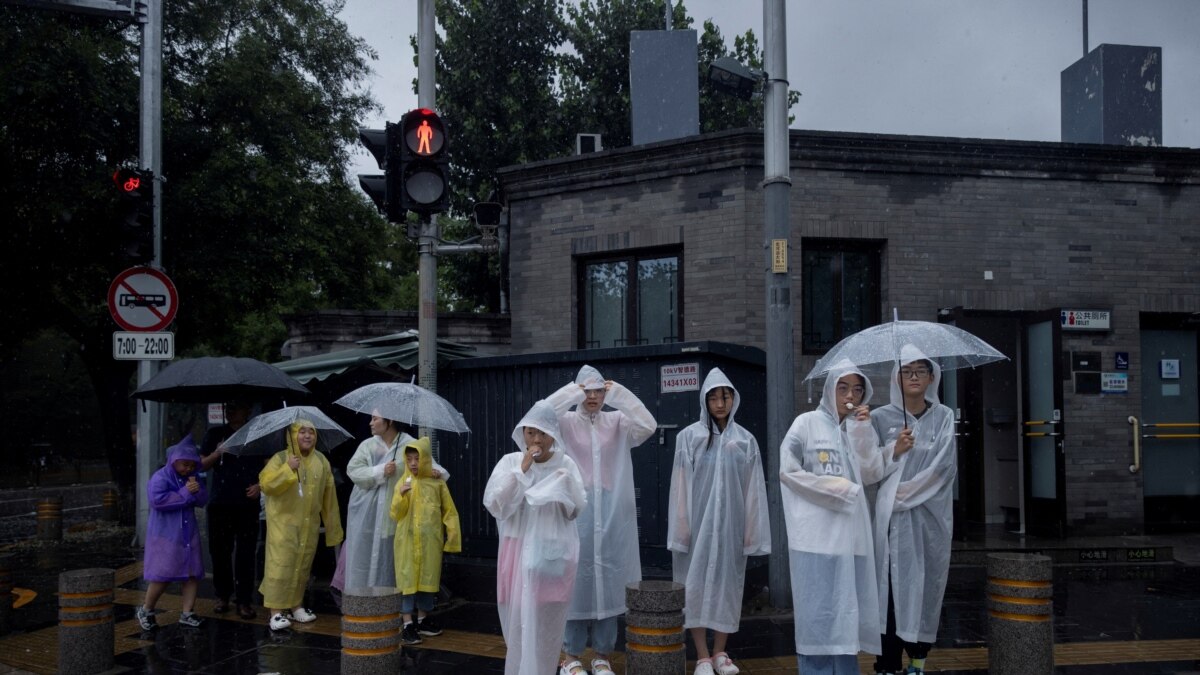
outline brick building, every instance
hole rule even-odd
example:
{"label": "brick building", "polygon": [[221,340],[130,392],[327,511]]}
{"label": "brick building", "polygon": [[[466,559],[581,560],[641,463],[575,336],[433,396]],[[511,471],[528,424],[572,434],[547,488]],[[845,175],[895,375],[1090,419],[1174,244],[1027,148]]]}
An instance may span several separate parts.
{"label": "brick building", "polygon": [[[1144,463],[1135,473],[1131,416],[1148,423],[1200,423],[1197,368],[1200,297],[1200,150],[792,131],[790,212],[797,402],[803,410],[813,407],[800,381],[819,355],[849,333],[891,318],[954,322],[988,340],[1012,360],[946,377],[941,398],[960,412],[960,472],[956,522],[967,528],[995,524],[1054,536],[1196,527],[1200,512],[1200,439],[1141,438]],[[764,348],[762,136],[754,131],[730,131],[507,168],[500,174],[511,220],[510,286],[513,353],[716,339]],[[1195,436],[1200,427],[1174,429]],[[1150,437],[1165,430],[1147,426]]]}

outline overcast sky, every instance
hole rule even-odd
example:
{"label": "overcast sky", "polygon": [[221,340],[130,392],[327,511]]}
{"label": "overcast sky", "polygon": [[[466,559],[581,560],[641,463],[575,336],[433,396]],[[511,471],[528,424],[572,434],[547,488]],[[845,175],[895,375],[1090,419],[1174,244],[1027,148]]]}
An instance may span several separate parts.
{"label": "overcast sky", "polygon": [[[787,0],[788,74],[791,86],[804,94],[794,108],[791,128],[1042,141],[1060,140],[1060,72],[1083,55],[1081,0]],[[1200,0],[1089,0],[1089,48],[1108,43],[1162,47],[1163,58],[1163,145],[1200,148]],[[411,84],[416,76],[409,36],[417,31],[417,0],[348,0],[343,15],[353,33],[365,39],[379,54],[370,88],[385,110],[377,119],[364,120],[366,127],[381,127],[386,119],[396,120],[417,103]],[[687,0],[685,4],[699,31],[704,19],[711,18],[731,45],[733,36],[751,28],[762,39],[762,3],[755,0]],[[355,173],[377,171],[366,150],[357,152]]]}

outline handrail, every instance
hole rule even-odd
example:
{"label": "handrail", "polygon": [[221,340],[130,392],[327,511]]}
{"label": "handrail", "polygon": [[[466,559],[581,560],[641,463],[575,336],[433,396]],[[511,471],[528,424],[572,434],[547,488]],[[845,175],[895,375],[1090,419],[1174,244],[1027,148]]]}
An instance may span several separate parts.
{"label": "handrail", "polygon": [[1056,425],[1061,423],[1061,420],[1053,420],[1049,421],[1041,420],[1036,420],[1034,421],[1026,421],[1022,423],[1026,426]]}
{"label": "handrail", "polygon": [[1140,425],[1143,428],[1185,428],[1200,427],[1200,423],[1144,423]]}
{"label": "handrail", "polygon": [[1127,420],[1133,431],[1133,441],[1134,463],[1129,466],[1129,472],[1135,474],[1141,469],[1141,447],[1140,449],[1141,434],[1138,425],[1138,418],[1134,416],[1129,416]]}

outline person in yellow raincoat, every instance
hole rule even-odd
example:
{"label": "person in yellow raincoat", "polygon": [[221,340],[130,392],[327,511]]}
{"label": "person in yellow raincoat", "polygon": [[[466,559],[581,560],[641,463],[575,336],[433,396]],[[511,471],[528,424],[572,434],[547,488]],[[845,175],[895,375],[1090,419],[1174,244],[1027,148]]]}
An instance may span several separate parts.
{"label": "person in yellow raincoat", "polygon": [[[423,437],[405,444],[404,453],[406,470],[395,488],[390,509],[391,518],[397,522],[394,543],[394,558],[396,585],[402,596],[401,609],[403,616],[402,641],[408,644],[420,644],[422,635],[435,636],[442,632],[426,614],[433,608],[439,587],[443,553],[461,552],[461,532],[458,514],[444,479],[434,477],[429,437]],[[414,605],[418,612],[417,622],[413,624]]]}
{"label": "person in yellow raincoat", "polygon": [[259,474],[259,483],[266,498],[266,555],[264,576],[259,589],[271,614],[269,625],[272,630],[285,630],[294,621],[309,623],[317,617],[302,605],[317,545],[320,524],[324,524],[326,545],[333,547],[343,542],[343,532],[330,463],[322,453],[316,452],[317,432],[311,421],[299,420],[289,426],[286,449],[275,454]]}

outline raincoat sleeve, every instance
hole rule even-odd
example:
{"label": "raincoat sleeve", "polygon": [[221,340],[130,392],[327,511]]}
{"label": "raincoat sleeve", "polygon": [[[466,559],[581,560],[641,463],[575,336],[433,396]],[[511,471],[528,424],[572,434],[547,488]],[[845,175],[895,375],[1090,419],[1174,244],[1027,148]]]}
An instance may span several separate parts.
{"label": "raincoat sleeve", "polygon": [[574,520],[586,505],[586,497],[580,472],[574,462],[569,462],[553,471],[550,475],[544,477],[525,491],[525,501],[531,506],[536,507],[550,505],[557,505],[566,520]]}
{"label": "raincoat sleeve", "polygon": [[546,397],[546,401],[551,404],[554,409],[557,416],[561,417],[568,412],[571,407],[584,401],[586,397],[579,385],[572,381],[562,387],[550,395]]}
{"label": "raincoat sleeve", "polygon": [[851,446],[857,457],[863,485],[870,485],[880,481],[898,467],[894,462],[890,461],[891,451],[880,445],[878,434],[870,421],[860,421],[854,418],[846,420],[846,430]]}
{"label": "raincoat sleeve", "polygon": [[406,484],[403,478],[397,482],[394,489],[390,507],[389,515],[393,521],[399,522],[406,518],[411,506],[411,496],[414,492],[410,489],[406,494],[401,492],[402,486]]}
{"label": "raincoat sleeve", "polygon": [[274,455],[260,472],[259,477],[259,482],[262,493],[268,496],[280,496],[298,483],[298,474],[287,465],[287,451],[282,451]]}
{"label": "raincoat sleeve", "polygon": [[629,447],[635,447],[641,444],[653,434],[657,428],[657,422],[648,409],[636,395],[619,383],[614,382],[605,399],[605,403],[622,413],[620,427],[629,440]]}
{"label": "raincoat sleeve", "polygon": [[781,486],[791,490],[806,501],[830,510],[848,513],[856,508],[857,497],[861,487],[848,479],[837,476],[819,476],[804,469],[797,457],[803,450],[805,444],[804,433],[806,428],[798,418],[787,433],[780,447],[780,476]]}
{"label": "raincoat sleeve", "polygon": [[384,462],[377,465],[372,462],[370,443],[373,443],[373,439],[368,439],[361,444],[347,465],[346,474],[356,486],[364,490],[370,490],[385,484],[388,478],[384,476]]}
{"label": "raincoat sleeve", "polygon": [[341,523],[340,511],[331,468],[326,461],[324,488],[322,495],[321,517],[325,532],[326,545],[332,547],[341,543],[344,539],[344,533]]}
{"label": "raincoat sleeve", "polygon": [[747,556],[765,555],[771,553],[771,537],[765,479],[759,449],[755,438],[750,436],[748,442],[748,454],[751,461],[743,489],[746,496],[743,554]]}
{"label": "raincoat sleeve", "polygon": [[912,476],[909,480],[901,482],[897,488],[894,511],[910,510],[919,506],[937,494],[955,477],[957,468],[956,447],[952,415],[946,415],[936,434],[934,442],[935,459],[929,466]]}
{"label": "raincoat sleeve", "polygon": [[461,528],[458,513],[448,488],[444,482],[439,482],[438,487],[441,498],[442,521],[445,528],[445,540],[443,548],[443,553],[461,553]]}
{"label": "raincoat sleeve", "polygon": [[668,523],[667,546],[668,550],[683,553],[688,553],[691,541],[690,511],[691,495],[691,483],[693,468],[688,446],[692,434],[686,429],[676,436],[676,449],[671,478],[668,507]]}
{"label": "raincoat sleeve", "polygon": [[150,506],[156,510],[165,512],[181,510],[197,506],[203,506],[207,501],[207,492],[201,483],[201,491],[194,495],[188,491],[185,484],[175,488],[165,479],[154,479],[149,482],[147,490]]}
{"label": "raincoat sleeve", "polygon": [[523,503],[526,491],[533,483],[532,469],[530,473],[522,472],[520,466],[522,453],[512,453],[501,458],[488,481],[483,497],[484,507],[499,521],[507,520],[517,513]]}

